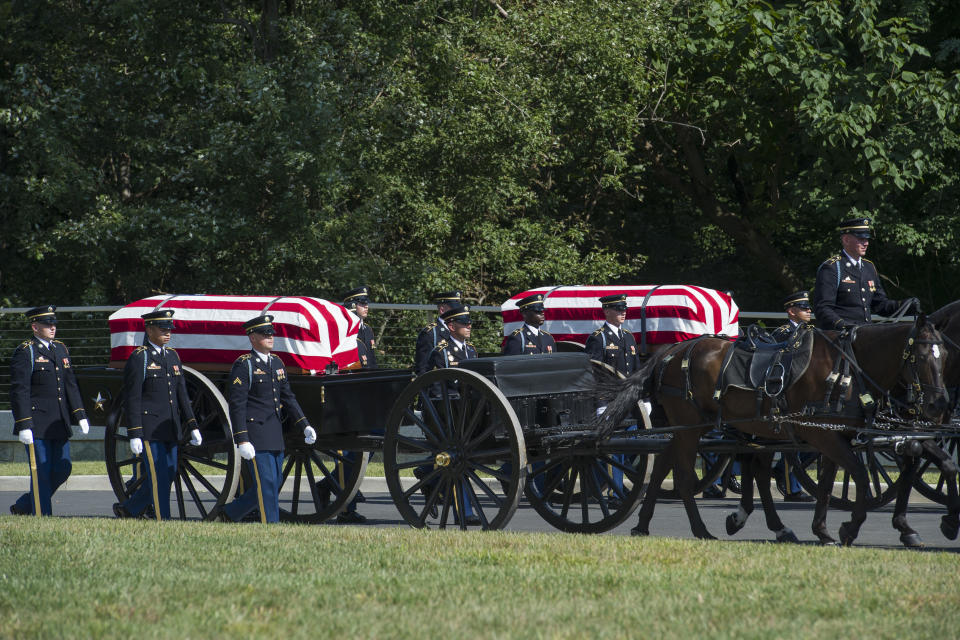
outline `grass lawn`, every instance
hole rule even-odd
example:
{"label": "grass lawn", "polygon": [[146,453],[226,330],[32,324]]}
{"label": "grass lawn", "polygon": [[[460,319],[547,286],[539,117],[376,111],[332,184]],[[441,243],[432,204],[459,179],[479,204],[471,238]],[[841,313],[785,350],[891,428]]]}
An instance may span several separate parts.
{"label": "grass lawn", "polygon": [[0,524],[0,638],[103,637],[260,637],[283,638],[351,637],[444,638],[800,637],[955,638],[960,624],[960,556],[954,554],[623,537],[309,526],[129,521],[70,518],[2,518]]}

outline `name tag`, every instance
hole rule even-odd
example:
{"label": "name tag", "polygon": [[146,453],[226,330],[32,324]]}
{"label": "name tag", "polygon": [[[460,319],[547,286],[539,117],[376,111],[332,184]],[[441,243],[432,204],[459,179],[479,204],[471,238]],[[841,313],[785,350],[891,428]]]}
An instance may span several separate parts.
{"label": "name tag", "polygon": [[265,373],[266,372],[259,368],[258,368],[254,370],[254,374],[259,375],[264,375]]}
{"label": "name tag", "polygon": [[854,280],[848,276],[842,280],[842,283],[853,284],[855,283],[855,280]]}
{"label": "name tag", "polygon": [[51,361],[47,359],[47,358],[41,355],[39,355],[35,360],[35,362],[42,363],[46,363]]}
{"label": "name tag", "polygon": [[611,350],[615,350],[619,349],[618,345],[612,344],[608,344],[605,348]]}
{"label": "name tag", "polygon": [[150,363],[147,367],[148,370],[158,370],[162,368],[161,365],[154,363]]}

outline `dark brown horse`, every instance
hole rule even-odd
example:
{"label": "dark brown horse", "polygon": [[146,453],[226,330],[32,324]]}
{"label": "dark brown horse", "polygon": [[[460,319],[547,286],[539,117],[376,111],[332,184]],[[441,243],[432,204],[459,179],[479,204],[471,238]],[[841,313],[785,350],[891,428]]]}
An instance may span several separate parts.
{"label": "dark brown horse", "polygon": [[[622,382],[600,390],[614,396],[600,420],[601,431],[617,426],[640,398],[647,398],[664,409],[669,426],[678,427],[665,451],[656,458],[634,533],[647,536],[659,487],[672,466],[676,488],[682,499],[695,537],[713,539],[699,515],[693,496],[695,480],[694,465],[700,436],[721,422],[752,436],[770,440],[786,440],[793,436],[811,445],[831,461],[847,469],[855,482],[857,497],[850,520],[842,524],[839,535],[844,545],[853,543],[866,516],[867,472],[850,445],[850,439],[863,424],[862,417],[815,415],[818,421],[837,425],[835,429],[776,422],[765,418],[771,413],[770,399],[765,399],[758,409],[756,392],[732,388],[715,400],[714,392],[724,357],[733,344],[725,339],[708,337],[696,340],[692,344],[680,343],[658,353],[640,370]],[[868,390],[878,400],[901,383],[914,393],[915,411],[929,419],[941,417],[948,403],[941,377],[943,344],[939,332],[921,315],[914,324],[869,325],[859,328],[852,346],[865,388],[849,387],[847,397],[852,402]],[[785,392],[783,414],[793,414],[822,401],[827,391],[827,380],[837,356],[837,332],[816,332],[809,367]],[[813,524],[814,533],[822,543],[835,543],[826,531],[826,507],[834,480],[822,476],[818,489],[818,505]],[[782,539],[796,539],[778,518],[769,495],[769,466],[765,466],[767,482],[759,485],[770,527]],[[754,465],[753,469],[763,476],[762,465]]]}

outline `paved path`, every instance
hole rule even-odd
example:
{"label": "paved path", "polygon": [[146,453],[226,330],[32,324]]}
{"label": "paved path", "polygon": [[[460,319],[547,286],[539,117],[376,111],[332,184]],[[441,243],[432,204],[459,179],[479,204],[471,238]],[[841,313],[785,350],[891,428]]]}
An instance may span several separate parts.
{"label": "paved path", "polygon": [[[98,485],[97,479],[72,478],[73,488],[59,491],[54,497],[54,513],[61,516],[113,517],[112,504],[116,501],[112,491]],[[774,537],[765,527],[759,504],[743,530],[733,537],[726,536],[724,525],[725,516],[736,508],[737,501],[731,498],[712,500],[698,499],[701,514],[710,531],[721,540],[746,541],[770,541]],[[960,553],[960,541],[947,541],[939,531],[939,521],[945,510],[939,505],[924,501],[910,504],[910,521],[927,545],[927,549]],[[388,493],[372,478],[363,483],[367,502],[360,505],[359,511],[369,519],[365,526],[391,527],[405,526]],[[890,524],[892,510],[890,506],[870,513],[856,545],[900,549],[899,534]],[[667,500],[658,504],[651,528],[653,535],[679,538],[692,538],[685,513],[679,501]],[[784,524],[793,529],[802,542],[814,545],[815,539],[810,529],[814,505],[807,503],[786,503],[777,500],[777,507]],[[547,524],[524,500],[507,527],[508,531],[560,533]],[[3,514],[20,493],[7,482],[0,482],[0,508]],[[846,513],[834,510],[827,515],[830,532],[835,536],[840,525],[847,517]],[[631,516],[628,521],[605,535],[629,535],[629,530],[636,522],[636,516]]]}

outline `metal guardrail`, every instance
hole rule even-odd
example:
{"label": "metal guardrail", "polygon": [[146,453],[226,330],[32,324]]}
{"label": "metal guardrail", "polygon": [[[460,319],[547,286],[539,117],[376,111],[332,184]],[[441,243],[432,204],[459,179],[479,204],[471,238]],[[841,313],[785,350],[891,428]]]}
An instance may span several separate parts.
{"label": "metal guardrail", "polygon": [[[377,357],[382,367],[400,368],[412,367],[417,331],[435,318],[436,306],[427,304],[403,304],[371,303],[368,321],[373,330],[383,354]],[[122,307],[116,306],[57,307],[57,338],[66,344],[76,367],[107,365],[111,349],[107,316]],[[0,308],[0,410],[9,409],[10,372],[9,362],[14,350],[19,343],[30,338],[31,332],[24,314],[29,308]],[[472,340],[483,354],[498,351],[503,332],[500,306],[471,306],[471,312],[474,316],[474,330]],[[786,316],[781,312],[740,312],[740,318],[752,321],[767,320],[767,326],[775,326],[783,323]]]}

